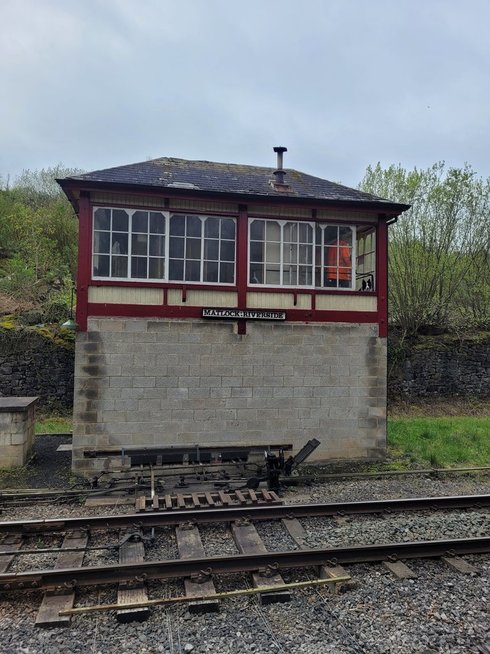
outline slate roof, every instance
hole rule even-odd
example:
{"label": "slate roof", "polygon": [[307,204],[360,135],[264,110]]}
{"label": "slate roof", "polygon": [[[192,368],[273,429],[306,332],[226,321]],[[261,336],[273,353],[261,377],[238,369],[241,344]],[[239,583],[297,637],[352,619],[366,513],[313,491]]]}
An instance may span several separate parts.
{"label": "slate roof", "polygon": [[96,185],[139,186],[167,189],[185,190],[186,194],[193,193],[218,193],[269,198],[276,197],[354,203],[370,203],[379,204],[402,211],[408,207],[317,177],[292,169],[286,169],[285,183],[289,185],[289,190],[285,191],[277,190],[272,184],[274,168],[235,164],[188,160],[164,157],[148,161],[95,171],[58,180],[63,188],[70,182],[87,182]]}

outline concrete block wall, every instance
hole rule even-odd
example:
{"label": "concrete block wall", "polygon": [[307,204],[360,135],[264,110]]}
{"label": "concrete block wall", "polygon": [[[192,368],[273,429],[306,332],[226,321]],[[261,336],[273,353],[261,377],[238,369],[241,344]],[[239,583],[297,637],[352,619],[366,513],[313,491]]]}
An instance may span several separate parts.
{"label": "concrete block wall", "polygon": [[34,442],[35,420],[35,405],[37,398],[9,397],[0,399],[0,468],[7,468],[24,465]]}
{"label": "concrete block wall", "polygon": [[299,324],[248,321],[246,335],[237,335],[235,323],[222,321],[111,318],[89,320],[88,331],[77,335],[75,371],[73,459],[74,471],[89,475],[100,467],[100,460],[83,458],[84,449],[105,449],[113,447],[213,444],[217,446],[292,443],[296,451],[311,438],[318,438],[322,443],[315,453],[316,460],[376,458],[384,452],[386,441],[386,341],[377,337],[378,325],[333,323],[323,324]]}

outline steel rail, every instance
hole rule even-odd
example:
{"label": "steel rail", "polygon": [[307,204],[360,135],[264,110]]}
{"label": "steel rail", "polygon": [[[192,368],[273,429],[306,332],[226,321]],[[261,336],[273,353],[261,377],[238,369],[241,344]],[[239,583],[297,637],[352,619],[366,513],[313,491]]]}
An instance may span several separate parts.
{"label": "steel rail", "polygon": [[41,570],[0,574],[0,590],[63,589],[120,583],[137,584],[146,580],[178,578],[201,574],[222,574],[266,570],[275,571],[281,569],[314,566],[334,562],[338,565],[399,559],[430,558],[471,554],[482,554],[490,552],[490,537],[478,538],[369,545],[362,545],[334,548],[243,554],[229,556],[153,561],[90,567]]}
{"label": "steel rail", "polygon": [[289,517],[301,518],[355,514],[377,514],[418,510],[447,510],[481,508],[488,508],[490,504],[490,495],[470,495],[468,496],[456,496],[413,498],[373,501],[334,503],[271,505],[248,505],[236,507],[224,508],[154,511],[119,515],[69,518],[51,518],[40,520],[6,521],[0,522],[0,533],[21,533],[25,535],[81,529],[89,530],[114,529],[133,527],[137,529],[160,527],[188,522],[199,524],[219,522],[230,522],[247,517],[255,521],[279,519]]}

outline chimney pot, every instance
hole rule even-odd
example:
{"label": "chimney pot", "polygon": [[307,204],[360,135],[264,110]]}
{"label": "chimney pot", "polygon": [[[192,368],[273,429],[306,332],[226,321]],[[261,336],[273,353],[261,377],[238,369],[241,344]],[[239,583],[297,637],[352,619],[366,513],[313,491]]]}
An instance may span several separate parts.
{"label": "chimney pot", "polygon": [[277,170],[273,173],[275,177],[275,184],[281,185],[285,185],[284,177],[286,173],[283,168],[283,153],[287,151],[287,148],[283,146],[277,146],[272,149],[277,155]]}

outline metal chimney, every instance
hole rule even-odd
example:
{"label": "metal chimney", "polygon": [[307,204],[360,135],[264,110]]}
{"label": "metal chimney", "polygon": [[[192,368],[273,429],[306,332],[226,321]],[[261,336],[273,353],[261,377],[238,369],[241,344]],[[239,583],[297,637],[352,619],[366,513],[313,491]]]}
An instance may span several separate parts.
{"label": "metal chimney", "polygon": [[283,168],[283,153],[287,151],[287,148],[282,146],[277,146],[272,149],[277,153],[277,170],[274,171],[275,180],[274,184],[280,185],[282,186],[286,185],[284,178],[286,172]]}

